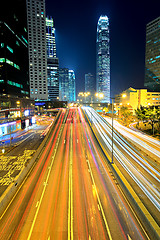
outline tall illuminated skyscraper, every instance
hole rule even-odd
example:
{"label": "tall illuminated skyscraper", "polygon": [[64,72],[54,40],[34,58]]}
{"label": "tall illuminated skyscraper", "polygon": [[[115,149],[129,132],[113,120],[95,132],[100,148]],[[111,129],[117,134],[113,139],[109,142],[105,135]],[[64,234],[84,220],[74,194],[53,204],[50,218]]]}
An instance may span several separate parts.
{"label": "tall illuminated skyscraper", "polygon": [[157,18],[147,24],[146,29],[146,44],[145,63],[145,81],[144,86],[148,88],[151,91],[160,91],[160,17]]}
{"label": "tall illuminated skyscraper", "polygon": [[55,29],[53,23],[53,18],[51,17],[47,17],[46,20],[46,33],[47,51],[47,73],[48,91],[48,100],[55,100],[59,99],[59,60],[56,56],[56,50],[55,33]]}
{"label": "tall illuminated skyscraper", "polygon": [[60,99],[61,101],[65,101],[72,102],[76,100],[76,93],[75,78],[75,74],[73,70],[69,70],[68,68],[60,68],[59,71],[59,80],[60,88],[59,86],[60,92]]}
{"label": "tall illuminated skyscraper", "polygon": [[73,70],[69,70],[69,101],[72,102],[76,100],[76,94],[75,79],[75,74]]}
{"label": "tall illuminated skyscraper", "polygon": [[85,73],[85,92],[90,92],[91,95],[94,95],[95,91],[94,86],[94,77],[91,73],[87,73],[86,75]]}
{"label": "tall illuminated skyscraper", "polygon": [[104,98],[100,101],[109,103],[110,101],[110,48],[109,29],[109,20],[107,16],[100,16],[97,27],[97,63],[96,82],[97,92],[102,93],[104,94]]}
{"label": "tall illuminated skyscraper", "polygon": [[45,6],[45,0],[27,0],[27,5],[28,27],[28,35],[29,57],[29,63],[30,85],[30,97],[34,99],[41,100],[48,100],[47,74],[47,61],[46,40],[46,27]]}
{"label": "tall illuminated skyscraper", "polygon": [[60,101],[69,101],[69,69],[67,68],[59,68],[59,95]]}
{"label": "tall illuminated skyscraper", "polygon": [[56,48],[55,35],[55,31],[53,19],[51,16],[47,16],[46,19],[46,34],[47,50],[47,58],[56,57]]}

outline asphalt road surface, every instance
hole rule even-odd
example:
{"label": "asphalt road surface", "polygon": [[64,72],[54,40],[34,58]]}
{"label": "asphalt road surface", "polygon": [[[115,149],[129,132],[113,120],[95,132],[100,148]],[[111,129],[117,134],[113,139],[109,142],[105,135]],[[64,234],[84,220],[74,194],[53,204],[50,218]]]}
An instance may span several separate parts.
{"label": "asphalt road surface", "polygon": [[68,110],[63,110],[56,123],[53,128],[45,148],[30,174],[27,177],[26,182],[17,188],[18,192],[14,197],[6,210],[0,218],[0,239],[28,239],[45,239],[49,240],[62,239],[93,239],[97,240],[110,239],[124,239],[128,240],[135,239],[149,239],[134,211],[130,206],[123,194],[119,185],[115,180],[106,163],[105,157],[99,145],[95,139],[88,124],[85,119],[80,108],[72,108]]}

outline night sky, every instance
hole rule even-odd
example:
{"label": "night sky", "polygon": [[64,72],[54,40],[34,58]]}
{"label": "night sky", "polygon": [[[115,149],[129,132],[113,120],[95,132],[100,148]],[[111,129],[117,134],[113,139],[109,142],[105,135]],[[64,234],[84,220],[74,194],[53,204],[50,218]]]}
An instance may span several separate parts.
{"label": "night sky", "polygon": [[76,75],[76,92],[84,91],[84,74],[90,72],[96,76],[96,37],[97,23],[100,15],[106,15],[109,17],[110,27],[110,45],[111,67],[111,96],[121,92],[129,87],[138,88],[144,88],[145,54],[145,34],[146,24],[151,21],[160,16],[160,0],[145,1],[143,0],[97,0],[75,1],[76,0],[60,1],[46,0],[46,15],[49,15],[53,17],[56,30],[56,37],[57,55],[59,59],[59,63],[60,67],[67,67],[74,70]]}

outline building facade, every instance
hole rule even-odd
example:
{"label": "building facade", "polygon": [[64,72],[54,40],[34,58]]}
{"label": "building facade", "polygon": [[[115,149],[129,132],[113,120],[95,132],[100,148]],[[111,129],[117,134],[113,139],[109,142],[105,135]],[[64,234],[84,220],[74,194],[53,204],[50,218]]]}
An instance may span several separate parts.
{"label": "building facade", "polygon": [[100,16],[97,27],[97,57],[96,62],[97,66],[96,77],[96,91],[99,93],[103,93],[104,96],[102,100],[101,98],[101,102],[105,102],[109,103],[110,101],[110,47],[109,28],[109,20],[107,16]]}
{"label": "building facade", "polygon": [[59,95],[60,101],[69,101],[69,69],[67,68],[59,68]]}
{"label": "building facade", "polygon": [[48,100],[52,101],[53,100],[58,100],[59,98],[59,61],[56,55],[56,50],[55,33],[55,29],[53,23],[53,18],[48,16],[46,19],[46,34],[47,52],[47,73],[48,91]]}
{"label": "building facade", "polygon": [[68,68],[60,68],[59,71],[59,80],[60,100],[63,101],[73,102],[76,101],[76,93],[75,78],[75,74],[73,70],[69,70]]}
{"label": "building facade", "polygon": [[45,0],[27,0],[27,6],[28,28],[28,33],[29,55],[29,63],[30,85],[30,96],[32,99],[39,100],[48,100],[47,74],[47,61],[46,40],[46,27],[45,6]]}
{"label": "building facade", "polygon": [[59,62],[58,58],[47,58],[47,73],[48,89],[48,100],[51,101],[58,100],[59,98]]}
{"label": "building facade", "polygon": [[160,17],[159,17],[147,24],[146,29],[146,42],[145,61],[145,81],[144,86],[151,91],[160,91]]}
{"label": "building facade", "polygon": [[150,92],[146,90],[148,89],[136,89],[129,87],[131,88],[129,88],[121,93],[121,94],[116,95],[115,100],[115,109],[118,110],[123,106],[127,106],[133,113],[134,114],[136,109],[139,108],[140,108],[140,106],[146,107],[151,106],[160,106],[160,92]]}
{"label": "building facade", "polygon": [[85,73],[85,92],[90,92],[91,95],[94,95],[95,94],[94,81],[94,77],[91,73],[87,73],[86,75]]}
{"label": "building facade", "polygon": [[56,46],[55,35],[55,31],[53,19],[51,16],[47,16],[46,19],[46,35],[47,51],[47,58],[54,58],[52,57],[56,58]]}
{"label": "building facade", "polygon": [[12,96],[25,97],[29,97],[29,74],[28,51],[28,41],[27,24],[26,5],[25,1],[21,0],[16,0],[14,1],[4,1],[0,8],[0,94],[7,94]]}
{"label": "building facade", "polygon": [[76,101],[76,93],[75,78],[75,74],[73,70],[69,70],[69,102],[73,102]]}

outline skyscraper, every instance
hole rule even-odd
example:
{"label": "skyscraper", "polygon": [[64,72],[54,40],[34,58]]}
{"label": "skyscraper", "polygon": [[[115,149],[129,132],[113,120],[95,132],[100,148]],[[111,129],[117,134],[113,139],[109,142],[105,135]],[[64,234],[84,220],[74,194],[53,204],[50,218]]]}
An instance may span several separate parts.
{"label": "skyscraper", "polygon": [[59,90],[60,100],[63,101],[69,101],[69,69],[67,68],[60,68],[59,71]]}
{"label": "skyscraper", "polygon": [[56,59],[56,47],[55,34],[55,30],[54,26],[53,19],[51,16],[47,16],[46,19],[46,34],[47,50],[47,58],[50,58],[55,57]]}
{"label": "skyscraper", "polygon": [[97,62],[96,83],[97,91],[98,93],[102,93],[104,94],[104,98],[100,101],[103,102],[110,102],[110,48],[109,29],[109,20],[107,16],[100,16],[97,27]]}
{"label": "skyscraper", "polygon": [[46,33],[47,51],[47,73],[48,91],[48,100],[54,100],[59,99],[59,61],[57,57],[56,56],[56,50],[55,33],[55,29],[53,25],[53,18],[51,17],[47,17],[46,20]]}
{"label": "skyscraper", "polygon": [[85,73],[85,92],[90,92],[91,96],[92,95],[95,93],[94,84],[94,77],[91,73],[87,73],[86,75]]}
{"label": "skyscraper", "polygon": [[47,62],[46,41],[46,28],[45,7],[45,0],[27,0],[27,5],[28,27],[28,33],[29,55],[29,63],[30,85],[30,97],[34,99],[41,100],[48,100],[47,74]]}
{"label": "skyscraper", "polygon": [[60,88],[59,86],[60,92],[60,100],[63,101],[67,101],[72,102],[76,100],[76,95],[75,78],[75,74],[73,70],[69,70],[68,68],[60,68],[59,71],[59,80]]}
{"label": "skyscraper", "polygon": [[76,93],[75,78],[75,74],[73,70],[69,70],[69,101],[72,102],[76,100]]}
{"label": "skyscraper", "polygon": [[145,63],[145,81],[144,86],[148,88],[150,90],[159,92],[160,90],[160,17],[159,17],[154,20],[148,23],[146,27],[146,44]]}
{"label": "skyscraper", "polygon": [[28,51],[28,45],[27,22],[26,5],[25,1],[21,0],[17,0],[13,1],[5,1],[1,4],[0,9],[0,94],[8,94],[14,96],[25,97],[29,97],[29,74]]}

